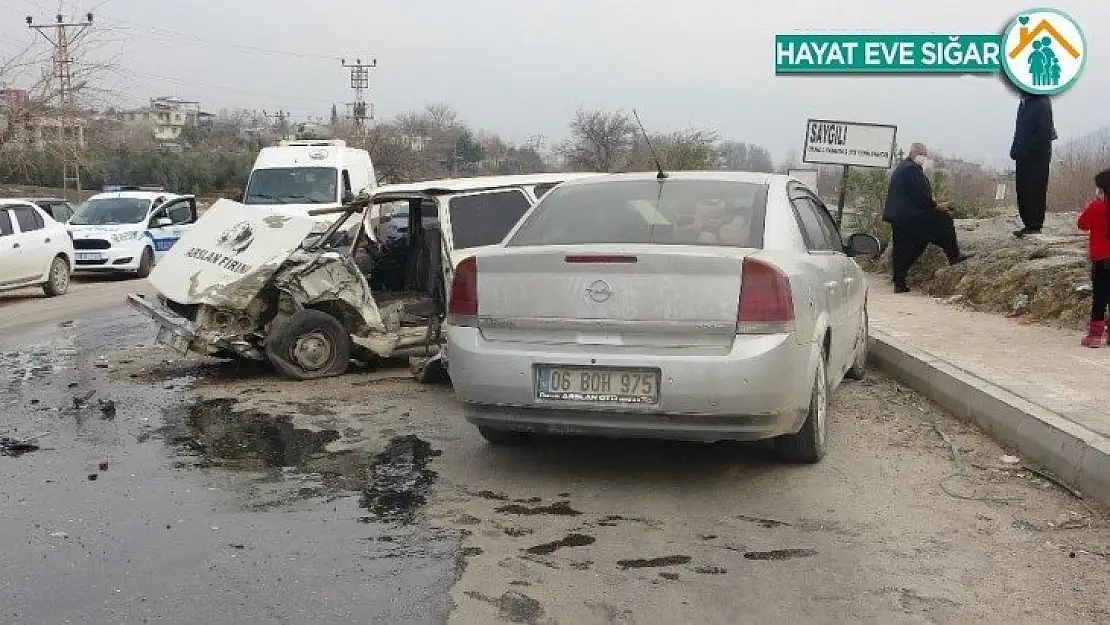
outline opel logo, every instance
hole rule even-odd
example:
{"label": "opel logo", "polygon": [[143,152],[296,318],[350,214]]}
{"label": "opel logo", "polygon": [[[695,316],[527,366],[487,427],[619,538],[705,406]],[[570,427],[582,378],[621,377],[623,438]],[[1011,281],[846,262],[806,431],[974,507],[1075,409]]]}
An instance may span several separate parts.
{"label": "opel logo", "polygon": [[605,280],[596,280],[586,287],[586,292],[590,299],[596,302],[606,302],[612,295],[612,288]]}

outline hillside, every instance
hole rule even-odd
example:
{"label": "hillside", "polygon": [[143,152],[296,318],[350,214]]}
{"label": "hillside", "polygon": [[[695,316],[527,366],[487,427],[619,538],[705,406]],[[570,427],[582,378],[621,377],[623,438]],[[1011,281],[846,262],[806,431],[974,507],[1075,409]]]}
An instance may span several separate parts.
{"label": "hillside", "polygon": [[[1009,234],[1020,225],[1016,217],[957,220],[957,230],[964,252],[975,254],[974,258],[960,265],[950,267],[939,249],[931,246],[910,273],[909,282],[911,289],[929,294],[952,304],[1069,328],[1083,328],[1088,320],[1090,302],[1089,285],[1089,267],[1086,255],[1086,239],[1075,227],[1076,213],[1050,213],[1042,235],[1019,240]],[[889,247],[880,262],[865,263],[866,268],[889,279]]]}

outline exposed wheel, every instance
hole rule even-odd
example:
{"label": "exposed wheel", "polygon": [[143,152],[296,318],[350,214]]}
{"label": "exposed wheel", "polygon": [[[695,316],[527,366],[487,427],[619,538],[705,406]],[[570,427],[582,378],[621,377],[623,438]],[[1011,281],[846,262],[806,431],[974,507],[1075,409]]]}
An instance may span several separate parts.
{"label": "exposed wheel", "polygon": [[148,247],[145,247],[141,256],[138,269],[136,273],[136,277],[142,279],[148,277],[154,264],[154,254],[152,249]]}
{"label": "exposed wheel", "polygon": [[818,361],[808,413],[805,423],[798,433],[779,436],[774,441],[780,457],[789,462],[804,463],[816,463],[825,456],[827,445],[828,402],[828,386],[825,357],[822,353]]}
{"label": "exposed wheel", "polygon": [[478,426],[478,430],[481,436],[488,442],[495,445],[520,445],[529,442],[531,437],[527,434],[523,433],[496,429],[483,426]]}
{"label": "exposed wheel", "polygon": [[350,360],[351,342],[348,330],[334,317],[321,311],[309,309],[297,312],[284,324],[272,331],[266,342],[266,355],[275,368],[283,375],[292,379],[302,380],[315,379],[339,375],[346,371]]}
{"label": "exposed wheel", "polygon": [[865,308],[863,315],[862,340],[862,344],[857,351],[856,357],[852,367],[846,372],[846,377],[857,381],[865,379],[866,375],[869,346],[869,329],[868,316]]}
{"label": "exposed wheel", "polygon": [[65,257],[59,255],[53,259],[50,268],[47,281],[43,285],[44,292],[49,297],[55,297],[67,293],[70,280],[70,266]]}

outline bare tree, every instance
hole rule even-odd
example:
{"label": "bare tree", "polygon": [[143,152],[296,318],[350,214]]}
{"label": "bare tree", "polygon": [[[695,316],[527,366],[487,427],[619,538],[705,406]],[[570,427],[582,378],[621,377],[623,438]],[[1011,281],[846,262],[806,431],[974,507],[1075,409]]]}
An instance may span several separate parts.
{"label": "bare tree", "polygon": [[560,150],[571,168],[585,171],[612,172],[626,167],[635,143],[635,134],[638,128],[633,119],[622,111],[610,112],[579,109],[570,125],[571,139],[562,145]]}
{"label": "bare tree", "polygon": [[721,143],[719,150],[722,167],[727,170],[742,171],[771,172],[775,169],[770,153],[760,146],[739,141],[728,140]]}

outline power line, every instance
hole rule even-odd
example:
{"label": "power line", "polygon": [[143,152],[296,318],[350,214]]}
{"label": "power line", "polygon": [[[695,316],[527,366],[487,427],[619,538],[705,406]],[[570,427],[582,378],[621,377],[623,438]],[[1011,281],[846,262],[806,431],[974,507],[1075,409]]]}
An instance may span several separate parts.
{"label": "power line", "polygon": [[219,48],[277,56],[281,56],[317,60],[341,60],[337,57],[333,56],[298,52],[294,51],[273,49],[205,38],[191,34],[164,28],[147,25],[117,18],[109,18],[111,22],[117,23],[126,29],[139,32],[149,37],[154,38],[159,36],[164,39],[169,38],[178,42],[187,41],[207,47]]}

